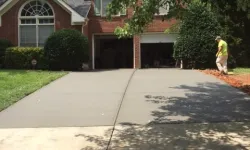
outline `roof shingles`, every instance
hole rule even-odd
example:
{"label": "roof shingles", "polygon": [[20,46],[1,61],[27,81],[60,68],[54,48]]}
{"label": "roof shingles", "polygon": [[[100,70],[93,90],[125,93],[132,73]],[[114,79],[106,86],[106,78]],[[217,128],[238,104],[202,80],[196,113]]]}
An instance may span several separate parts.
{"label": "roof shingles", "polygon": [[[83,17],[87,17],[89,11],[91,6],[91,1],[89,0],[64,0],[66,4],[67,4],[80,15]],[[7,0],[0,0],[0,6],[4,4]]]}
{"label": "roof shingles", "polygon": [[83,17],[87,17],[89,11],[91,6],[91,1],[89,0],[64,0],[66,3],[67,4],[73,9],[80,15]]}
{"label": "roof shingles", "polygon": [[0,6],[4,4],[7,0],[0,0]]}

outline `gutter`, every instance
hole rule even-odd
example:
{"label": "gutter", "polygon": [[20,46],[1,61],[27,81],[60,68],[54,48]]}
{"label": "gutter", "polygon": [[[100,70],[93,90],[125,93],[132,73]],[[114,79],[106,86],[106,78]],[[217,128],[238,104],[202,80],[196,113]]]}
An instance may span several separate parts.
{"label": "gutter", "polygon": [[84,34],[84,28],[88,23],[89,19],[87,18],[85,18],[82,25],[82,34]]}

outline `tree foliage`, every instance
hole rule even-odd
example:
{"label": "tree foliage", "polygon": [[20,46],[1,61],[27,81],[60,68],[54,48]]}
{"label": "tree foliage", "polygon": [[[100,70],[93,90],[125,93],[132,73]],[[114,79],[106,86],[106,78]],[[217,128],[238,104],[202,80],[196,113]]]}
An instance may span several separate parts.
{"label": "tree foliage", "polygon": [[121,27],[118,27],[115,32],[118,35],[122,37],[127,36],[131,36],[137,34],[143,33],[145,29],[149,24],[153,22],[155,14],[159,13],[159,8],[169,8],[169,13],[166,15],[162,16],[162,20],[171,19],[169,18],[176,17],[174,18],[179,19],[182,17],[185,10],[183,6],[187,5],[191,0],[180,0],[182,1],[174,0],[114,0],[108,5],[107,12],[107,16],[110,21],[112,19],[112,15],[116,14],[125,7],[133,9],[134,12],[131,18],[127,19],[126,22],[125,26]]}
{"label": "tree foliage", "polygon": [[129,36],[142,33],[145,29],[153,20],[156,13],[159,13],[159,8],[169,6],[169,13],[162,18],[163,21],[171,18],[182,19],[182,18],[186,11],[187,6],[193,2],[197,2],[201,1],[211,5],[214,10],[217,10],[218,14],[221,14],[225,19],[235,22],[235,26],[240,26],[240,22],[244,21],[245,23],[250,17],[250,1],[246,0],[229,0],[231,1],[225,0],[113,0],[108,6],[107,11],[107,16],[110,21],[113,15],[117,14],[121,10],[125,7],[125,8],[129,8],[133,9],[134,13],[133,13],[132,17],[127,20],[125,26],[117,28],[116,33],[122,36]]}
{"label": "tree foliage", "polygon": [[223,36],[227,41],[229,44],[230,51],[232,55],[233,55],[237,62],[237,65],[242,66],[250,66],[250,44],[249,46],[250,38],[250,1],[248,0],[201,0],[208,3],[209,3],[218,16],[218,19],[224,30],[224,34]]}
{"label": "tree foliage", "polygon": [[0,69],[2,67],[4,60],[5,52],[7,48],[12,46],[12,44],[9,40],[5,39],[0,39]]}
{"label": "tree foliage", "polygon": [[210,67],[214,66],[215,55],[216,51],[216,44],[215,39],[216,35],[220,35],[221,29],[220,25],[215,14],[203,3],[195,2],[187,7],[187,11],[183,17],[180,26],[180,31],[179,36],[174,48],[174,58],[179,59],[185,60],[189,62],[195,62],[196,67]]}
{"label": "tree foliage", "polygon": [[[124,7],[133,9],[134,12],[131,18],[128,19],[123,27],[119,27],[114,31],[119,37],[130,36],[144,32],[148,25],[152,22],[154,18],[154,14],[158,12],[159,8],[164,6],[169,5],[169,13],[162,18],[163,21],[173,17],[178,20],[182,20],[184,16],[189,5],[193,2],[204,2],[212,8],[216,15],[222,27],[222,37],[228,42],[229,46],[230,52],[235,58],[239,66],[250,66],[250,35],[250,0],[113,0],[108,7],[108,19],[112,19],[112,15],[116,14]],[[180,27],[178,24],[170,28],[171,29],[166,29],[165,33],[174,32],[178,32]]]}

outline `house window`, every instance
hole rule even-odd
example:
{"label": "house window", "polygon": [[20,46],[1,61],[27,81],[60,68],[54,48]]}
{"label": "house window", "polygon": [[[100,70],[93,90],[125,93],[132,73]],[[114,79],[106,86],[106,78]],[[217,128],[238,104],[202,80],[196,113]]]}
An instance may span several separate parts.
{"label": "house window", "polygon": [[168,7],[166,6],[164,7],[160,7],[159,10],[159,14],[157,15],[167,15],[168,13]]}
{"label": "house window", "polygon": [[164,5],[160,7],[159,10],[159,14],[157,13],[156,15],[167,15],[169,10],[169,5],[167,4],[162,4]]}
{"label": "house window", "polygon": [[30,2],[24,4],[20,11],[19,20],[19,45],[22,46],[30,46],[43,47],[47,38],[51,35],[50,34],[54,32],[54,14],[52,8],[45,1],[41,0],[42,1],[36,0],[32,0],[34,1],[28,1]]}
{"label": "house window", "polygon": [[[107,12],[107,9],[106,11],[108,4],[112,2],[112,0],[95,0],[95,15],[98,16],[106,16]],[[120,13],[115,16],[126,15],[126,9],[124,8]]]}

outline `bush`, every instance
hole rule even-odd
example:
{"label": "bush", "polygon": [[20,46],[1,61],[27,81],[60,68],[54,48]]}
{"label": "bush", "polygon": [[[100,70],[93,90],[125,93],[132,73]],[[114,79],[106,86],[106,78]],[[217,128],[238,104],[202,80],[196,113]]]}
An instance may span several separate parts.
{"label": "bush", "polygon": [[81,64],[88,61],[88,42],[86,37],[82,35],[82,33],[76,30],[68,29],[64,29],[56,32],[51,35],[47,40],[45,44],[44,51],[45,49],[45,57],[47,58],[48,62],[49,68],[53,70],[62,70],[60,69],[67,70],[76,70],[80,68],[81,68]]}
{"label": "bush", "polygon": [[5,39],[0,39],[0,69],[3,65],[4,61],[5,52],[7,48],[12,46],[12,44],[9,40]]}
{"label": "bush", "polygon": [[236,63],[237,65],[235,58],[231,55],[229,55],[228,62],[228,68],[233,69],[237,67],[237,66]]}
{"label": "bush", "polygon": [[193,2],[188,8],[186,14],[185,14],[181,23],[179,36],[176,43],[174,47],[174,57],[177,59],[181,59],[185,62],[192,62],[192,67],[199,68],[211,68],[216,67],[215,63],[216,57],[215,57],[217,50],[217,44],[215,40],[215,36],[220,35],[221,27],[216,16],[213,12],[210,11],[209,7],[202,3],[198,2]]}
{"label": "bush", "polygon": [[44,52],[42,48],[32,47],[9,47],[11,48],[7,48],[5,55],[5,60],[4,64],[6,68],[13,69],[30,69],[32,68],[31,61],[34,59],[38,60],[37,61],[36,69],[45,69],[47,68],[45,59],[44,58]]}

